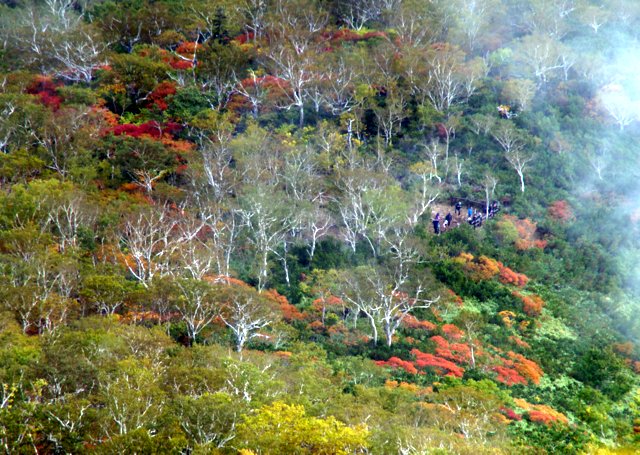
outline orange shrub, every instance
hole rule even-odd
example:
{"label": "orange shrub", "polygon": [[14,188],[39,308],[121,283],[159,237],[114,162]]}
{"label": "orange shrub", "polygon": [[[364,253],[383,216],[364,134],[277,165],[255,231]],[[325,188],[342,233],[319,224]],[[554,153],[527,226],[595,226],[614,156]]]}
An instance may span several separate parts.
{"label": "orange shrub", "polygon": [[550,217],[556,220],[563,222],[569,221],[575,217],[572,210],[567,201],[563,200],[557,200],[559,201],[552,202],[547,210]]}
{"label": "orange shrub", "polygon": [[513,324],[514,320],[516,316],[514,312],[507,310],[503,310],[498,313],[498,314],[502,319],[503,324],[507,327],[511,328]]}
{"label": "orange shrub", "polygon": [[518,234],[518,239],[513,243],[517,250],[525,250],[530,249],[536,246],[536,236],[537,224],[529,219],[519,219],[512,215],[504,215],[504,220],[513,224]]}
{"label": "orange shrub", "polygon": [[434,331],[437,327],[436,325],[428,321],[421,321],[416,318],[412,315],[409,314],[403,319],[402,324],[403,326],[410,329],[419,329],[429,331]]}
{"label": "orange shrub", "polygon": [[462,264],[464,269],[468,272],[471,278],[477,281],[490,279],[499,273],[500,271],[499,263],[495,260],[483,255],[477,258],[470,254],[466,253],[462,253],[453,261]]}
{"label": "orange shrub", "polygon": [[623,343],[616,343],[612,345],[613,350],[617,353],[623,356],[628,357],[632,356],[634,348],[633,343],[629,342],[625,342]]}
{"label": "orange shrub", "polygon": [[526,358],[520,354],[515,353],[511,351],[506,355],[513,360],[514,367],[519,374],[534,384],[539,384],[540,380],[544,373],[541,367],[536,363]]}
{"label": "orange shrub", "polygon": [[528,283],[529,279],[526,275],[519,273],[514,271],[508,267],[504,266],[501,262],[498,262],[499,272],[499,281],[504,284],[512,284],[519,287],[524,287]]}
{"label": "orange shrub", "polygon": [[530,345],[519,337],[517,336],[511,336],[510,335],[509,340],[518,346],[525,349],[530,349],[531,347]]}
{"label": "orange shrub", "polygon": [[464,331],[452,324],[446,324],[442,326],[442,331],[448,339],[456,341],[460,340],[464,334]]}
{"label": "orange shrub", "polygon": [[530,403],[523,399],[517,398],[513,400],[517,406],[527,412],[529,420],[532,422],[541,423],[549,426],[555,423],[568,424],[568,420],[565,415],[547,405],[539,404],[535,405]]}
{"label": "orange shrub", "polygon": [[461,297],[456,294],[453,290],[449,289],[447,289],[447,293],[448,293],[450,298],[457,306],[462,307],[463,305],[463,301]]}
{"label": "orange shrub", "polygon": [[511,294],[521,300],[523,305],[523,310],[527,315],[531,317],[535,317],[539,316],[545,304],[541,297],[537,295],[530,295],[526,296],[515,291]]}
{"label": "orange shrub", "polygon": [[282,313],[283,319],[288,322],[295,320],[300,320],[304,318],[304,314],[299,311],[295,306],[288,302],[286,297],[278,293],[274,288],[270,290],[264,291],[265,296],[266,296],[277,302],[279,306]]}

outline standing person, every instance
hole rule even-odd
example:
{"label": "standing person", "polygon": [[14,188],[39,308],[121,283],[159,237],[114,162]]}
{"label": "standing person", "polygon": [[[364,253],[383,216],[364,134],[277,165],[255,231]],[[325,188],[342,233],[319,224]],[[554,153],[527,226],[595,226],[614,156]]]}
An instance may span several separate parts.
{"label": "standing person", "polygon": [[444,227],[449,228],[451,225],[453,216],[452,215],[449,211],[445,217]]}
{"label": "standing person", "polygon": [[433,225],[435,235],[436,234],[440,234],[440,215],[438,211],[435,216],[433,220]]}
{"label": "standing person", "polygon": [[472,219],[473,215],[473,208],[469,205],[467,210],[468,220],[470,221]]}
{"label": "standing person", "polygon": [[461,215],[461,211],[462,205],[461,201],[457,201],[455,205],[455,213],[458,217],[459,216]]}

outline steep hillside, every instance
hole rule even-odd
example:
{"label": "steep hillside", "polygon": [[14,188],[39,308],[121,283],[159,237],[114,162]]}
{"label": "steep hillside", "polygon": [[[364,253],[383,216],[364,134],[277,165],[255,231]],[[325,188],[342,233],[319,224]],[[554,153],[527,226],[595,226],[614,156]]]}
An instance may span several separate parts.
{"label": "steep hillside", "polygon": [[4,0],[0,5],[0,448],[6,453],[138,453],[213,454],[634,453],[640,450],[640,216],[640,84],[640,3],[629,0],[62,0]]}

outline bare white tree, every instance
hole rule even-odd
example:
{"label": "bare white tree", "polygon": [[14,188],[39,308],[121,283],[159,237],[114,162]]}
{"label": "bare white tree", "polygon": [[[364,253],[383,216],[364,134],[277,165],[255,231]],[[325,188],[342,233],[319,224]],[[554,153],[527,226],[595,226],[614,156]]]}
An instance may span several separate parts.
{"label": "bare white tree", "polygon": [[409,277],[410,269],[409,265],[416,260],[416,256],[399,254],[396,262],[390,271],[384,271],[375,267],[360,267],[345,273],[340,296],[357,312],[364,314],[368,321],[371,329],[373,342],[377,345],[378,337],[378,325],[382,327],[387,346],[392,346],[393,338],[398,328],[407,315],[419,308],[427,308],[439,299],[427,299],[422,295],[426,292],[421,284],[411,284]]}
{"label": "bare white tree", "polygon": [[279,195],[262,186],[257,186],[242,197],[239,213],[242,218],[249,241],[255,249],[257,266],[258,290],[263,291],[267,285],[269,265],[269,253],[278,254],[277,248],[282,245],[291,229],[293,221],[292,214],[286,204],[286,198],[283,194]]}
{"label": "bare white tree", "polygon": [[128,216],[124,221],[120,239],[123,246],[123,254],[128,257],[126,264],[129,271],[143,286],[148,287],[149,283],[157,274],[163,275],[167,272],[166,267],[167,261],[170,254],[170,246],[173,241],[172,232],[176,222],[170,215],[166,207],[153,207]]}
{"label": "bare white tree", "polygon": [[494,138],[500,145],[505,153],[505,157],[509,163],[515,170],[520,180],[521,193],[525,191],[524,176],[524,172],[527,165],[534,160],[535,156],[532,152],[526,150],[526,143],[523,134],[511,123],[507,121],[503,121],[492,133]]}
{"label": "bare white tree", "polygon": [[194,342],[196,338],[216,317],[220,315],[220,304],[214,288],[209,282],[193,279],[180,279],[176,281],[176,285],[179,291],[179,296],[175,303],[175,310],[179,312],[183,321],[185,322],[190,341]]}
{"label": "bare white tree", "polygon": [[489,172],[486,172],[483,179],[483,184],[485,195],[485,216],[487,220],[489,217],[489,210],[491,202],[494,196],[495,189],[498,183],[498,179],[494,175]]}
{"label": "bare white tree", "polygon": [[246,343],[252,339],[260,336],[259,331],[272,324],[277,319],[277,315],[267,299],[260,295],[245,289],[233,289],[226,297],[222,307],[222,311],[220,317],[225,324],[229,327],[234,334],[236,339],[236,351],[241,352]]}

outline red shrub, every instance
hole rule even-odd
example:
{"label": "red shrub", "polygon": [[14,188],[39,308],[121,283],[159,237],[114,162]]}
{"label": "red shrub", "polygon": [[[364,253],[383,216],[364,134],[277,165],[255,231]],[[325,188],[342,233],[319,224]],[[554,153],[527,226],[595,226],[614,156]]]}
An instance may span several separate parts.
{"label": "red shrub", "polygon": [[236,41],[241,44],[244,44],[249,41],[254,39],[254,34],[255,33],[252,32],[248,33],[244,33],[237,36],[232,40]]}
{"label": "red shrub", "polygon": [[187,70],[193,68],[194,64],[191,60],[185,60],[177,58],[173,58],[175,59],[172,59],[168,62],[170,66],[174,69],[181,70]]}
{"label": "red shrub", "polygon": [[62,97],[58,95],[57,90],[62,84],[54,83],[51,77],[45,76],[36,76],[32,82],[25,89],[26,93],[37,96],[42,104],[50,108],[54,111],[57,111],[63,101]]}
{"label": "red shrub", "polygon": [[386,366],[394,368],[400,368],[411,374],[417,374],[418,370],[415,367],[412,362],[403,360],[397,357],[392,357],[386,361],[375,361],[376,365],[381,366]]}
{"label": "red shrub", "polygon": [[446,324],[442,326],[442,331],[449,340],[456,341],[460,340],[464,334],[464,333],[461,329],[456,326],[452,324]]}
{"label": "red shrub", "polygon": [[500,410],[502,414],[503,414],[509,419],[514,421],[518,421],[522,420],[522,415],[518,414],[512,409],[504,407],[503,406]]}
{"label": "red shrub", "polygon": [[435,353],[438,356],[457,363],[470,363],[471,359],[471,349],[467,344],[461,343],[453,343],[451,344],[441,336],[431,337],[431,341],[435,342],[437,346]]}
{"label": "red shrub", "polygon": [[403,319],[402,324],[403,326],[410,329],[414,329],[430,331],[434,331],[437,327],[436,325],[428,321],[421,321],[409,314]]}
{"label": "red shrub", "polygon": [[515,369],[503,366],[496,366],[492,368],[498,375],[496,379],[497,381],[509,386],[516,384],[528,385],[527,380],[518,373]]}
{"label": "red shrub", "polygon": [[166,99],[170,96],[175,95],[176,91],[176,86],[173,82],[165,81],[156,86],[156,87],[151,93],[148,97],[148,103],[150,106],[154,106],[161,110],[166,110],[168,106]]}
{"label": "red shrub", "polygon": [[150,121],[140,125],[128,124],[118,125],[108,130],[108,132],[112,132],[115,136],[125,135],[133,137],[149,137],[159,139],[164,135],[173,135],[181,129],[181,127],[178,123],[169,122],[163,125],[155,121]]}
{"label": "red shrub", "polygon": [[415,366],[422,368],[433,368],[438,374],[442,374],[448,376],[462,377],[464,373],[463,369],[452,362],[443,358],[430,354],[421,352],[417,349],[414,349],[410,352],[416,357]]}

